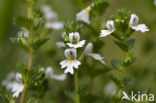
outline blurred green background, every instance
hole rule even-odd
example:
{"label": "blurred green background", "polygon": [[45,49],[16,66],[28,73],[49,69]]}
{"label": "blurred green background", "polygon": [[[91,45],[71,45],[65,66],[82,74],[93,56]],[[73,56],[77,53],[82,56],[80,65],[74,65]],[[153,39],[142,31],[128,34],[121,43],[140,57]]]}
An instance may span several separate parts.
{"label": "blurred green background", "polygon": [[[109,6],[105,13],[103,17],[103,21],[106,22],[110,16],[112,16],[116,12],[117,8],[125,8],[138,15],[140,19],[140,23],[145,23],[149,27],[150,31],[145,34],[139,32],[135,32],[131,37],[136,37],[136,41],[135,45],[131,51],[137,58],[137,61],[128,68],[126,72],[125,76],[134,78],[134,80],[131,88],[135,88],[137,90],[145,91],[151,88],[151,93],[156,94],[156,34],[156,6],[154,6],[153,0],[108,0]],[[12,43],[9,38],[16,36],[17,30],[13,21],[14,18],[19,15],[26,15],[26,7],[21,0],[0,0],[0,83],[10,71],[17,71],[16,65],[19,63],[23,63],[27,64],[28,56],[26,52],[21,48]],[[63,72],[60,68],[59,63],[64,57],[63,50],[58,48],[57,49],[58,51],[55,50],[57,41],[61,40],[60,38],[63,31],[52,31],[50,35],[50,40],[45,44],[42,47],[37,53],[35,59],[35,65],[48,66],[52,66],[57,74]],[[59,20],[66,22],[70,20],[74,20],[76,13],[80,11],[78,5],[77,0],[38,0],[35,5],[38,6],[46,4],[50,5],[53,9],[53,10],[57,12],[59,16]],[[110,60],[113,58],[122,58],[122,54],[120,49],[113,43],[113,37],[109,36],[105,38],[101,38],[105,41],[105,44],[100,52],[105,58],[106,63],[110,65]],[[63,95],[62,91],[60,94],[59,88],[71,89],[68,86],[64,87],[64,82],[52,81],[50,85],[52,88],[47,93],[46,99],[58,101],[55,103],[63,103],[59,97],[54,95]],[[97,77],[93,82],[94,88],[92,91],[95,95],[102,91],[104,92],[104,88],[107,82],[111,80],[106,76],[109,74],[120,75],[114,71],[110,72]],[[83,0],[86,6],[94,0]],[[88,81],[87,77],[85,78],[80,78],[80,82]],[[56,61],[59,56],[60,59]],[[70,79],[70,75],[67,79]],[[49,97],[53,95],[53,98]],[[70,102],[64,101],[64,102],[68,103]],[[87,39],[86,37],[82,39]],[[51,102],[46,102],[49,103]]]}

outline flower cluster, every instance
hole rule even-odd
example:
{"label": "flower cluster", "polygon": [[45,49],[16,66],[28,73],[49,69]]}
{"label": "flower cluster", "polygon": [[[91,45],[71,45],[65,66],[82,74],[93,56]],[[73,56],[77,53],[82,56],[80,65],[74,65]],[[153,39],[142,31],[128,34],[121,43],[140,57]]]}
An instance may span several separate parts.
{"label": "flower cluster", "polygon": [[43,6],[42,7],[42,12],[44,13],[46,20],[45,27],[49,29],[52,29],[57,30],[62,29],[64,25],[63,22],[57,21],[58,17],[58,15],[49,7],[51,6],[45,5]]}
{"label": "flower cluster", "polygon": [[[77,50],[75,49],[83,47],[85,44],[86,40],[84,40],[80,41],[80,36],[78,32],[71,32],[73,33],[69,33],[69,41],[65,44],[70,47],[70,49],[66,49],[65,52],[65,54],[64,54],[67,59],[62,61],[61,63],[60,61],[61,68],[66,68],[65,73],[69,73],[68,72],[71,74],[74,74],[74,68],[78,69],[79,65],[81,65],[81,62],[75,58],[77,58]],[[98,54],[94,53],[92,53],[93,45],[92,43],[88,43],[88,44],[85,49],[81,55],[80,59],[81,58],[84,58],[86,56],[90,56],[94,58],[94,59],[99,61],[104,64],[106,63],[102,60],[105,59]],[[64,34],[65,37],[68,37],[66,36],[68,35]]]}
{"label": "flower cluster", "polygon": [[[144,33],[148,31],[149,31],[149,30],[145,24],[138,24],[139,20],[138,16],[135,14],[131,14],[129,22],[129,27],[132,27],[130,28],[136,31],[142,31],[140,32]],[[108,22],[107,20],[106,26],[108,30],[101,30],[100,37],[104,37],[111,34],[115,31],[116,31],[116,27],[114,21],[113,20],[109,20]]]}
{"label": "flower cluster", "polygon": [[16,74],[13,72],[12,71],[2,83],[2,86],[5,86],[7,90],[11,90],[13,93],[13,97],[18,97],[21,92],[23,91],[24,87],[24,85],[22,81],[22,75],[20,73],[16,73]]}

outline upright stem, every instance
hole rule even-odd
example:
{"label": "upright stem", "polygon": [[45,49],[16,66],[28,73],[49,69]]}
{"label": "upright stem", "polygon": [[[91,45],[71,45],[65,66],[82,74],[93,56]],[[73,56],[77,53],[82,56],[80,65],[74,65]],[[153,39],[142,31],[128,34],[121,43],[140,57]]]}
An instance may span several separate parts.
{"label": "upright stem", "polygon": [[[32,69],[33,61],[33,57],[34,53],[32,48],[30,48],[29,58],[28,63],[28,70],[31,70]],[[25,83],[23,92],[22,93],[20,100],[20,103],[24,103],[25,98],[27,93],[28,87],[27,88],[27,83]],[[28,18],[32,19],[32,5],[28,5],[27,10],[27,14]],[[31,43],[33,40],[33,35],[32,31],[29,31],[29,37]]]}
{"label": "upright stem", "polygon": [[34,54],[32,50],[31,49],[29,56],[28,66],[28,70],[31,70],[32,69],[33,61],[33,56]]}
{"label": "upright stem", "polygon": [[25,84],[25,86],[20,99],[20,103],[24,103],[25,98],[26,96],[27,90],[27,86]]}
{"label": "upright stem", "polygon": [[79,88],[78,79],[78,70],[75,70],[74,76],[75,80],[75,103],[80,103]]}

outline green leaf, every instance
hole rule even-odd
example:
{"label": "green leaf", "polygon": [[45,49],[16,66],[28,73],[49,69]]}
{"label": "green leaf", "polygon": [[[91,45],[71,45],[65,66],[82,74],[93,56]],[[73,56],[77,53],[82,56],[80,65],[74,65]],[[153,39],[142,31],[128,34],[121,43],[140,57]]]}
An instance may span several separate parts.
{"label": "green leaf", "polygon": [[74,101],[75,99],[75,91],[67,90],[69,91],[66,91],[64,92],[66,96]]}
{"label": "green leaf", "polygon": [[18,16],[15,20],[16,25],[17,25],[21,27],[23,27],[29,30],[31,30],[33,28],[34,24],[33,25],[33,20],[27,17],[22,16]]}
{"label": "green leaf", "polygon": [[133,57],[133,55],[129,54],[125,56],[124,60],[124,64],[125,66],[129,66],[131,64],[136,61],[136,57]]}
{"label": "green leaf", "polygon": [[0,103],[9,103],[8,97],[7,97],[4,95],[0,94]]}
{"label": "green leaf", "polygon": [[65,24],[64,28],[66,32],[66,36],[67,35],[72,32],[78,32],[80,29],[81,25],[80,25],[75,21],[70,21],[72,22],[67,22],[69,23]]}
{"label": "green leaf", "polygon": [[103,15],[103,14],[108,6],[108,3],[106,1],[102,0],[96,0],[94,4],[93,5],[92,7],[91,5],[91,16],[96,16],[98,14],[99,15]]}
{"label": "green leaf", "polygon": [[29,49],[29,47],[27,38],[23,37],[18,37],[14,38],[10,38],[11,41],[20,47],[26,50],[27,52]]}
{"label": "green leaf", "polygon": [[33,49],[36,50],[40,47],[46,42],[49,40],[49,37],[38,37],[36,36],[31,44]]}
{"label": "green leaf", "polygon": [[114,41],[117,46],[122,50],[127,52],[128,51],[134,46],[135,40],[136,39],[129,39],[124,42],[125,41]]}
{"label": "green leaf", "polygon": [[84,91],[88,88],[88,83],[84,83],[86,84],[82,84],[79,89],[79,93],[81,94],[85,92]]}
{"label": "green leaf", "polygon": [[121,70],[123,66],[123,62],[121,60],[117,59],[112,59],[111,62],[112,67],[117,70]]}

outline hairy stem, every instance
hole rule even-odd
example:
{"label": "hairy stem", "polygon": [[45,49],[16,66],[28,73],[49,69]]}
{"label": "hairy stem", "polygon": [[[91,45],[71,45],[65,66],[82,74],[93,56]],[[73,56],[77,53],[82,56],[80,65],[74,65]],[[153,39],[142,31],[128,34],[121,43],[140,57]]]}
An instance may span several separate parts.
{"label": "hairy stem", "polygon": [[[33,61],[33,56],[34,54],[32,48],[30,48],[29,56],[28,65],[28,70],[31,70],[32,69]],[[20,103],[24,103],[27,92],[28,89],[27,84],[28,83],[25,83],[23,92],[22,93],[20,100]],[[28,5],[27,10],[27,14],[28,18],[32,19],[32,5]],[[29,37],[31,43],[33,40],[33,36],[31,31],[30,30]]]}
{"label": "hairy stem", "polygon": [[75,80],[75,103],[80,103],[79,88],[78,79],[78,70],[75,70],[74,76]]}

